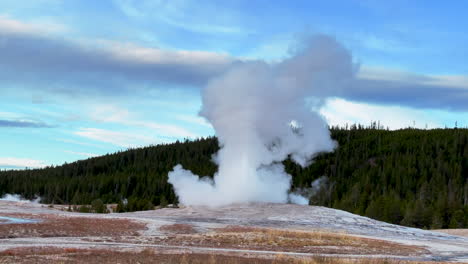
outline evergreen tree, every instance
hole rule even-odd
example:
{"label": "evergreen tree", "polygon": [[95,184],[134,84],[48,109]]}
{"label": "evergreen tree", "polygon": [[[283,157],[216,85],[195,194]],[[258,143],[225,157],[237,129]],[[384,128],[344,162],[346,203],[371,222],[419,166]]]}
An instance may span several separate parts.
{"label": "evergreen tree", "polygon": [[[424,228],[468,228],[468,129],[438,129],[430,130],[404,129],[395,131],[383,130],[379,124],[373,124],[367,128],[361,125],[352,125],[347,128],[331,127],[330,132],[338,146],[333,153],[320,153],[309,166],[302,168],[289,159],[283,162],[287,172],[292,175],[292,188],[311,188],[312,183],[322,178],[321,184],[314,186],[310,204],[332,207],[393,223]],[[117,203],[117,212],[151,209],[156,205],[177,204],[178,199],[167,179],[169,172],[177,163],[199,175],[213,176],[217,169],[211,158],[219,148],[217,138],[210,138],[132,149],[89,159],[41,169],[13,170],[0,171],[0,196],[9,193],[19,194],[28,199],[40,196],[43,203],[55,203],[70,204],[82,211],[93,211],[98,199],[104,204]]]}

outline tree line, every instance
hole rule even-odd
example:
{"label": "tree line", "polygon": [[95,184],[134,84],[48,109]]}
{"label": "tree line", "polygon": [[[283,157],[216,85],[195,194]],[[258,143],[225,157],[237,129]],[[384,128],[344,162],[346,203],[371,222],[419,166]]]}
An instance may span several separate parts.
{"label": "tree line", "polygon": [[[370,126],[354,125],[350,127],[330,127],[331,136],[339,144],[333,153],[320,153],[309,166],[302,168],[288,159],[283,162],[287,170],[293,177],[292,191],[309,188],[316,179],[327,179],[316,185],[309,204],[328,206],[392,223],[421,228],[468,228],[468,129],[444,129],[422,130],[409,128],[390,132],[374,123]],[[39,195],[44,203],[87,205],[99,200],[106,204],[115,203],[119,212],[151,209],[158,205],[178,204],[177,197],[167,179],[168,173],[177,163],[199,175],[213,176],[217,168],[210,158],[219,148],[217,139],[213,137],[201,139],[137,148],[57,166],[36,169],[0,171],[0,196],[9,193],[19,194],[31,200]]]}

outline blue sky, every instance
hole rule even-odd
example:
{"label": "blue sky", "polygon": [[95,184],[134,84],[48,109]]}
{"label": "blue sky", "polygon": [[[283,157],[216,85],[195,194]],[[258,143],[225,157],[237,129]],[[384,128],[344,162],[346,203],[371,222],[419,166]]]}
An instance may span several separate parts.
{"label": "blue sky", "polygon": [[37,167],[60,164],[133,147],[170,142],[180,139],[207,136],[214,133],[210,125],[197,115],[201,105],[200,91],[208,81],[236,62],[250,60],[264,60],[273,63],[287,57],[303,36],[317,33],[331,35],[348,49],[359,66],[356,83],[338,97],[330,98],[320,111],[332,125],[359,122],[366,124],[376,119],[393,129],[411,126],[426,128],[439,127],[468,126],[468,41],[466,13],[468,6],[464,1],[392,1],[356,0],[338,1],[298,1],[235,0],[231,1],[145,0],[108,0],[94,1],[72,0],[0,0],[0,168]]}

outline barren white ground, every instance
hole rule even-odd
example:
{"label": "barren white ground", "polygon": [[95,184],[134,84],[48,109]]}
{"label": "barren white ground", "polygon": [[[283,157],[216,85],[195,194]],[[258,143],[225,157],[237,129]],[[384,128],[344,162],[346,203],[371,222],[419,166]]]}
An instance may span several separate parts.
{"label": "barren white ground", "polygon": [[[15,214],[28,214],[32,217],[44,215],[56,215],[70,217],[109,218],[122,218],[129,219],[146,224],[147,229],[141,232],[141,238],[165,235],[158,229],[163,225],[178,223],[191,225],[197,230],[201,232],[215,228],[230,226],[245,226],[275,228],[290,230],[298,230],[338,232],[370,238],[396,242],[407,245],[423,246],[429,253],[417,257],[397,256],[393,255],[392,258],[419,260],[451,261],[468,262],[468,238],[385,223],[339,210],[316,206],[307,206],[287,204],[245,204],[233,205],[215,208],[201,207],[168,208],[150,211],[102,215],[73,213],[50,208],[44,205],[27,202],[16,202],[0,201],[0,217]],[[49,246],[54,247],[99,248],[139,249],[146,247],[162,248],[174,251],[188,249],[192,252],[225,252],[230,253],[241,252],[261,255],[278,254],[303,255],[315,255],[311,253],[281,252],[227,248],[219,247],[213,248],[184,245],[177,246],[171,245],[124,242],[109,242],[80,237],[27,237],[25,238],[10,238],[0,239],[0,251],[12,248],[23,247]],[[3,218],[0,224],[8,224],[15,220]],[[331,255],[341,257],[359,257],[359,255]],[[373,257],[387,257],[377,255]]]}

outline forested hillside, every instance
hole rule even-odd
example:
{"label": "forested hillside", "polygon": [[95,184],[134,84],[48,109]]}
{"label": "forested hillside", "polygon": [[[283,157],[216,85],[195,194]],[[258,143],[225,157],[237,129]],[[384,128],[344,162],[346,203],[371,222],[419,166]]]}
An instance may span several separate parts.
{"label": "forested hillside", "polygon": [[[309,188],[312,182],[321,177],[323,179],[311,198],[311,204],[317,204],[341,209],[392,223],[425,228],[455,228],[468,227],[468,129],[446,129],[426,130],[408,129],[393,131],[378,129],[375,125],[367,128],[356,126],[347,129],[331,128],[332,136],[338,142],[339,146],[334,153],[320,154],[308,168],[302,168],[288,160],[284,162],[288,171],[293,177],[293,189]],[[154,205],[176,203],[177,199],[170,184],[167,183],[167,174],[178,163],[197,174],[213,176],[217,166],[211,162],[211,156],[218,148],[216,137],[198,140],[134,149],[59,166],[42,169],[17,171],[0,171],[0,196],[7,193],[20,194],[29,199],[39,195],[45,203],[89,204],[99,198],[105,203],[120,203],[120,211],[148,209]]]}

